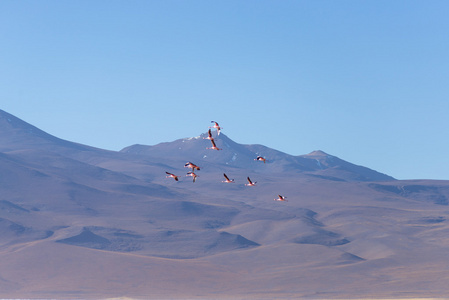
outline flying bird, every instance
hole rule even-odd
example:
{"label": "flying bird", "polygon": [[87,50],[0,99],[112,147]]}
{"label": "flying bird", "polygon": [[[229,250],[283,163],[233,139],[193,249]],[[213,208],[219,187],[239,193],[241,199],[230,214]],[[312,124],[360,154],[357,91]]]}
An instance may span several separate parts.
{"label": "flying bird", "polygon": [[210,128],[208,131],[208,137],[203,137],[203,139],[208,139],[212,141],[215,139],[212,137],[212,133]]}
{"label": "flying bird", "polygon": [[168,178],[172,178],[176,181],[178,181],[178,176],[172,173],[166,172],[167,175],[169,175],[165,177]]}
{"label": "flying bird", "polygon": [[215,124],[214,125],[214,126],[208,128],[215,128],[217,131],[217,135],[220,135],[220,132],[221,128],[217,122],[213,121],[210,122]]}
{"label": "flying bird", "polygon": [[266,160],[265,158],[261,156],[257,156],[257,158],[253,160],[262,161],[263,161],[265,164]]}
{"label": "flying bird", "polygon": [[217,147],[214,140],[212,139],[211,138],[212,147],[205,148],[207,149],[218,150],[222,150],[222,149]]}
{"label": "flying bird", "polygon": [[288,202],[288,200],[286,200],[286,197],[280,195],[279,194],[277,199],[274,199],[274,201],[284,201]]}
{"label": "flying bird", "polygon": [[193,182],[195,182],[197,177],[199,177],[199,175],[198,175],[193,172],[188,172],[186,176],[190,176],[193,177]]}
{"label": "flying bird", "polygon": [[250,178],[248,176],[247,179],[248,183],[244,185],[247,186],[255,186],[257,182],[252,182]]}
{"label": "flying bird", "polygon": [[184,167],[190,168],[193,170],[191,171],[200,170],[200,168],[196,165],[190,162],[187,162]]}
{"label": "flying bird", "polygon": [[226,174],[224,172],[223,174],[225,178],[225,181],[221,181],[223,182],[228,183],[233,183],[234,181],[234,179],[230,180]]}

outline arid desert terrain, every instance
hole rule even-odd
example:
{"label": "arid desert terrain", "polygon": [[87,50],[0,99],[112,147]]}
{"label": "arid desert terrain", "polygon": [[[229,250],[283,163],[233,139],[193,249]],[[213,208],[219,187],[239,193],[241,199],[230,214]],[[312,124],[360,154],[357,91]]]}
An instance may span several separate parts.
{"label": "arid desert terrain", "polygon": [[[319,150],[304,155],[294,156],[260,145],[237,144],[223,132],[211,131],[219,151],[207,149],[211,144],[207,137],[207,122],[201,135],[151,146],[132,145],[120,151],[109,151],[60,139],[0,110],[0,298],[26,298],[89,299],[126,297],[141,299],[292,299],[443,298],[449,296],[449,181],[421,180],[397,180],[387,175],[343,160]],[[199,166],[196,182],[188,174],[187,161]],[[166,176],[166,171],[179,176],[178,181]],[[279,195],[285,196],[287,201],[274,201]],[[225,183],[224,173],[235,182]],[[256,186],[246,186],[249,176]],[[258,156],[266,157],[266,162],[254,160]]]}

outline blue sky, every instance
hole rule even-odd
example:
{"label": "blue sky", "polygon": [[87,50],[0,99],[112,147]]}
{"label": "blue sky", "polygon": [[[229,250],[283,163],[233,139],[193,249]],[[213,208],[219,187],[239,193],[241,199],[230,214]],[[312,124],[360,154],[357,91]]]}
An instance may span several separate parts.
{"label": "blue sky", "polygon": [[234,1],[24,1],[2,0],[0,4],[0,108],[60,138],[111,150],[118,150],[136,143],[150,145],[198,135],[206,131],[212,119],[218,121],[229,138],[244,144],[262,144],[293,155],[305,154],[319,149],[348,161],[374,169],[400,179],[449,179],[449,140],[446,133],[449,126],[449,1],[348,1],[266,1],[262,0]]}

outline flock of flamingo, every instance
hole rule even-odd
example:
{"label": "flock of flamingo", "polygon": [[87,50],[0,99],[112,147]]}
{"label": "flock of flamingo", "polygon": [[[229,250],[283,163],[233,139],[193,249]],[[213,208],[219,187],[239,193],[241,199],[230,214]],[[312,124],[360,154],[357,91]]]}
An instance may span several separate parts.
{"label": "flock of flamingo", "polygon": [[[210,122],[215,124],[209,128],[208,132],[208,136],[202,139],[207,139],[211,141],[212,147],[208,147],[205,149],[218,150],[223,150],[216,146],[214,138],[213,138],[211,129],[216,129],[218,137],[222,128],[221,128],[217,122],[213,121]],[[191,162],[188,162],[183,166],[192,170],[185,175],[188,176],[193,177],[193,182],[195,182],[197,177],[199,177],[195,172],[196,170],[200,171],[200,167]],[[172,178],[176,181],[179,181],[179,176],[169,172],[166,172],[167,175],[166,178]],[[225,179],[221,182],[228,183],[234,183],[234,179],[229,179],[225,172],[223,174]],[[257,182],[252,182],[249,176],[247,178],[248,183],[245,184],[245,186],[255,186]],[[253,160],[261,161],[266,164],[266,160],[263,156],[258,156]],[[278,195],[278,198],[274,199],[276,201],[287,201],[285,196]]]}

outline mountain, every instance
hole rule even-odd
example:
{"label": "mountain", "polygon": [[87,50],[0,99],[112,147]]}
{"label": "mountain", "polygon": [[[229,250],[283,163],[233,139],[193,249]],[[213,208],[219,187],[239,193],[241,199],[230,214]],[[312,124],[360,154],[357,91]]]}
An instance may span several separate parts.
{"label": "mountain", "polygon": [[[196,137],[180,139],[172,142],[161,143],[155,146],[133,145],[125,148],[121,150],[122,153],[143,155],[147,156],[160,158],[160,161],[169,161],[175,158],[181,158],[187,161],[194,161],[200,164],[211,164],[255,171],[265,170],[263,172],[283,173],[287,172],[302,173],[332,180],[355,181],[387,181],[394,180],[393,177],[383,174],[365,167],[355,165],[323,152],[324,151],[315,151],[306,155],[294,156],[260,145],[244,145],[234,142],[223,133],[218,136],[214,135],[215,141],[218,147],[222,149],[221,151],[208,150],[207,147],[210,147],[210,141],[203,138],[208,137],[206,133]],[[266,166],[254,160],[259,155],[267,159]]]}
{"label": "mountain", "polygon": [[[91,298],[192,299],[289,299],[306,298],[319,299],[444,297],[448,294],[449,228],[449,181],[415,180],[401,181],[362,166],[355,165],[320,151],[295,157],[261,145],[245,145],[234,142],[223,133],[216,139],[221,151],[209,150],[210,141],[203,139],[204,135],[151,146],[133,145],[118,152],[104,150],[59,139],[5,112],[0,113],[0,298],[61,298],[82,299]],[[189,160],[202,167],[194,184],[184,165]],[[167,171],[180,175],[179,182],[165,177]],[[223,173],[234,179],[235,183],[223,183]],[[244,185],[248,176],[258,184],[250,187]],[[253,160],[258,154],[267,157],[267,163]],[[286,196],[288,202],[273,201],[279,194]]]}
{"label": "mountain", "polygon": [[44,149],[48,151],[66,151],[70,150],[75,151],[83,151],[94,150],[95,148],[71,142],[55,137],[20,119],[0,109],[0,151],[4,152],[7,151],[33,149]]}
{"label": "mountain", "polygon": [[[152,163],[159,163],[170,162],[174,159],[181,158],[186,161],[193,160],[197,162],[252,170],[268,170],[272,172],[298,172],[335,180],[362,181],[385,181],[394,180],[394,178],[365,167],[355,165],[320,151],[315,151],[306,155],[294,156],[260,145],[244,145],[234,142],[224,134],[215,137],[217,145],[224,150],[216,151],[205,149],[211,145],[209,140],[203,139],[208,135],[205,133],[197,137],[180,139],[172,142],[163,143],[153,146],[135,145],[122,149],[120,153],[142,155],[152,158]],[[82,161],[92,162],[94,156],[100,161],[107,157],[115,160],[119,157],[117,153],[63,140],[53,136],[5,112],[0,109],[0,151],[4,152],[19,151],[42,151],[55,153]],[[253,159],[259,155],[267,157],[267,166],[262,166]],[[128,160],[127,156],[123,156],[118,160]]]}

